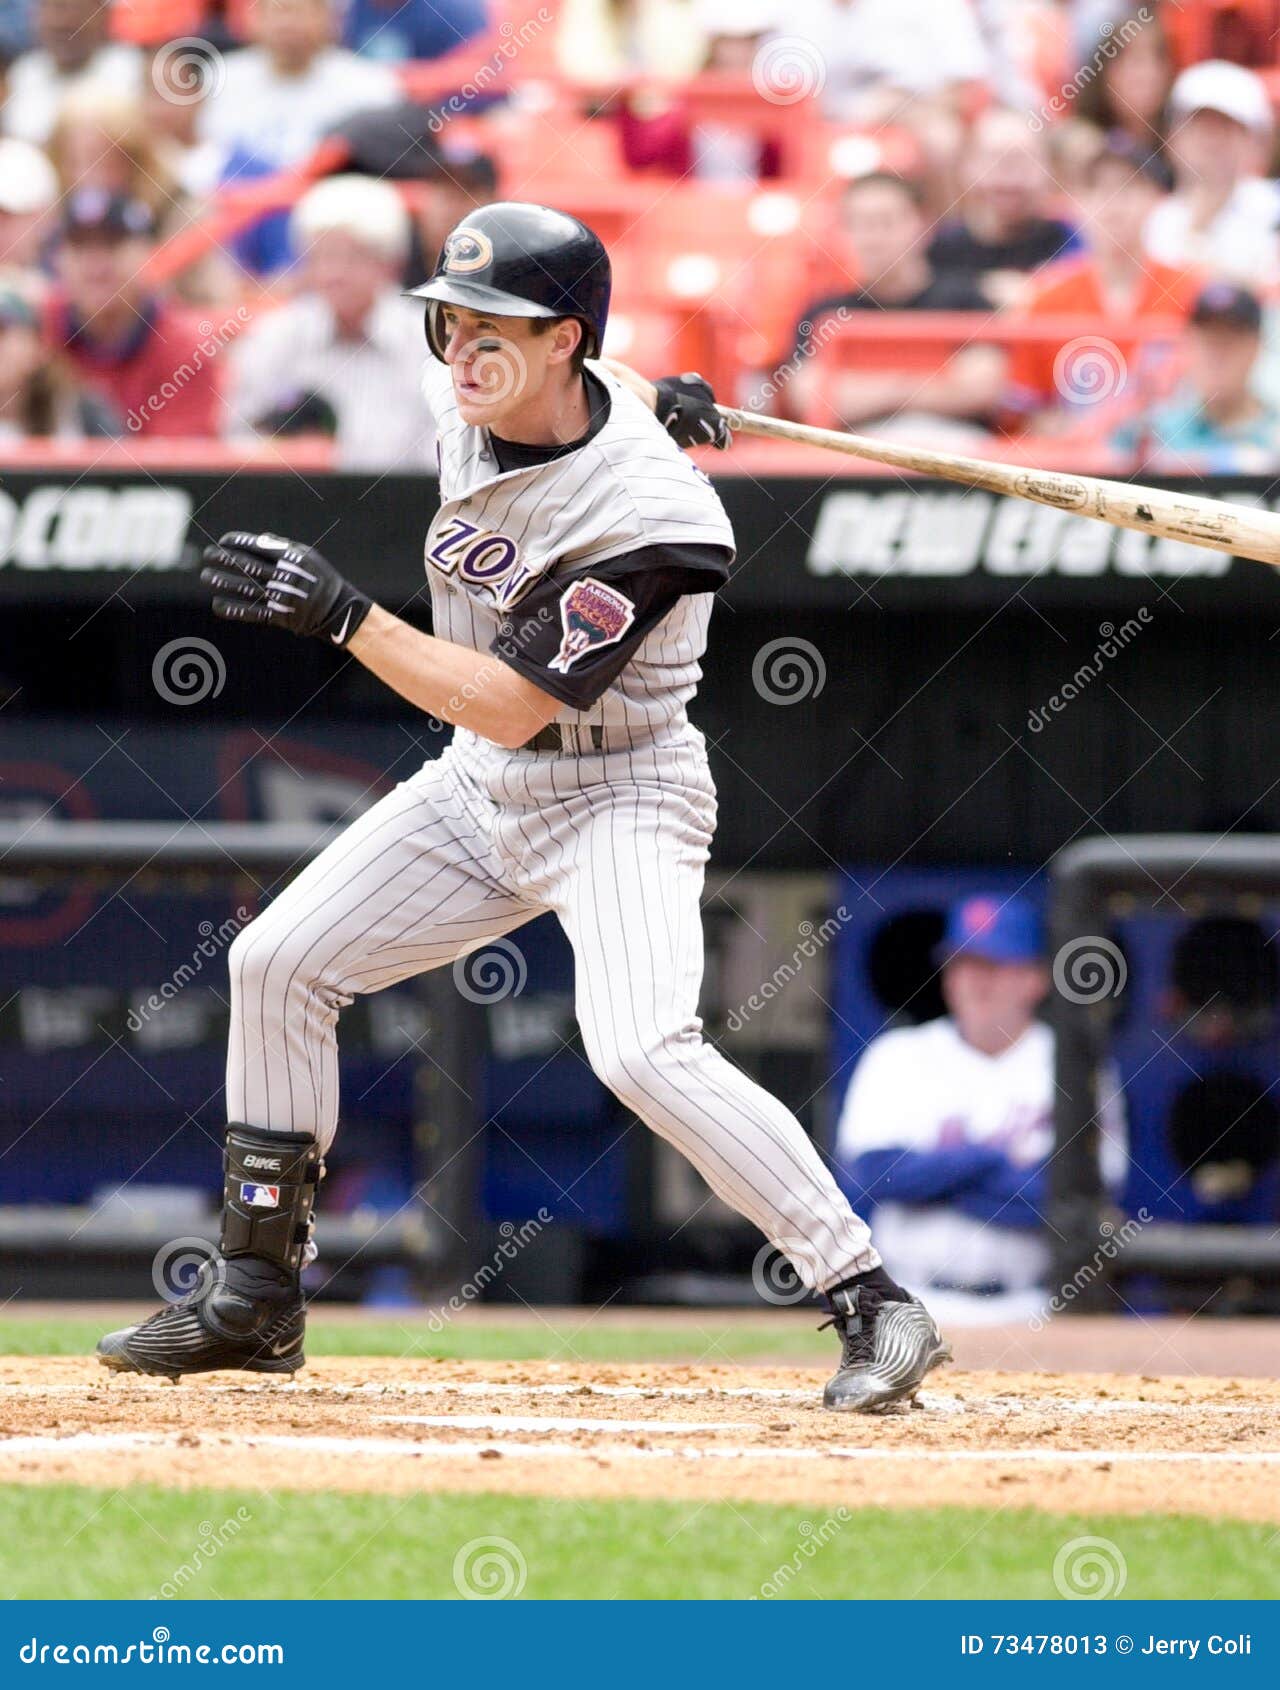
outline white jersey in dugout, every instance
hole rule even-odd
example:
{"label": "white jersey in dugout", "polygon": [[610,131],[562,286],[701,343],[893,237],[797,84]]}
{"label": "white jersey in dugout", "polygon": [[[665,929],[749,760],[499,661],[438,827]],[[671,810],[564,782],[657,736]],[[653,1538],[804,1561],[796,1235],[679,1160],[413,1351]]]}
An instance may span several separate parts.
{"label": "white jersey in dugout", "polygon": [[[587,366],[610,396],[609,418],[594,436],[564,457],[502,473],[485,429],[466,425],[458,414],[448,367],[431,357],[425,365],[424,392],[437,423],[441,505],[426,536],[425,559],[436,636],[485,652],[500,633],[511,633],[526,594],[547,577],[573,571],[575,579],[558,601],[561,647],[549,667],[567,673],[586,644],[617,642],[627,633],[630,607],[622,594],[582,576],[583,569],[656,544],[734,546],[731,525],[709,480],[685,455],[638,397],[593,361]],[[610,748],[622,749],[684,724],[686,704],[697,688],[714,594],[686,593],[643,641],[603,696],[585,710],[566,705],[556,720],[578,729],[602,728]],[[475,736],[459,728],[454,739],[462,752],[475,748]]]}

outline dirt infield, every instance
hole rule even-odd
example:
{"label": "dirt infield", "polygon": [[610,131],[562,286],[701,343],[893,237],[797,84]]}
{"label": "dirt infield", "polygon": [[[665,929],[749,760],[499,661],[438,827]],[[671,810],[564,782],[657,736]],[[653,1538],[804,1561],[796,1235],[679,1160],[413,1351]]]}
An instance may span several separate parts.
{"label": "dirt infield", "polygon": [[[0,1358],[0,1482],[119,1484],[145,1480],[174,1485],[381,1491],[498,1491],[569,1496],[740,1499],[845,1506],[1019,1505],[1070,1513],[1174,1512],[1280,1522],[1280,1379],[1157,1374],[946,1369],[933,1375],[916,1409],[874,1419],[830,1415],[820,1408],[821,1372],[798,1368],[325,1358],[312,1363],[293,1385],[223,1374],[181,1384],[109,1375],[88,1359]],[[992,1334],[960,1334],[959,1359],[999,1347]],[[1201,1342],[1182,1335],[1181,1356]],[[1130,1356],[1142,1347],[1130,1326]]]}

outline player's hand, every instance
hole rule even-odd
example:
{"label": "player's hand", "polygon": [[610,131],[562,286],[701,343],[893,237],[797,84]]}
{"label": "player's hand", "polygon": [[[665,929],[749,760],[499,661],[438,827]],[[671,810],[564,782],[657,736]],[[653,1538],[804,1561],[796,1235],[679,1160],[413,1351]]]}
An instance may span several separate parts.
{"label": "player's hand", "polygon": [[683,447],[712,445],[723,450],[732,443],[729,426],[717,408],[713,391],[709,383],[694,371],[682,375],[661,378],[654,383],[657,393],[655,414],[677,444]]}
{"label": "player's hand", "polygon": [[371,601],[349,583],[315,548],[269,533],[257,534],[230,532],[205,550],[201,580],[215,590],[211,608],[225,619],[271,624],[298,634],[324,638],[335,645],[344,647],[371,609]]}

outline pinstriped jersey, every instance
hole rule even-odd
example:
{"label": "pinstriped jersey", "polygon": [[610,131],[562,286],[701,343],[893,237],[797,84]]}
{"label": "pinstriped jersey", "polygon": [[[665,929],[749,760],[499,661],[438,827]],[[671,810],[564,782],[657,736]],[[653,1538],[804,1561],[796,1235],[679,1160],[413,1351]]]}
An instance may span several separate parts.
{"label": "pinstriped jersey", "polygon": [[[710,482],[690,461],[638,398],[603,369],[588,365],[609,396],[609,418],[581,447],[543,463],[502,473],[486,430],[466,425],[458,415],[447,367],[429,358],[423,386],[437,424],[441,503],[426,538],[425,561],[436,635],[477,650],[488,650],[519,623],[521,602],[532,594],[559,622],[560,649],[550,668],[568,671],[586,646],[623,638],[627,625],[627,599],[615,586],[619,559],[658,545],[723,548],[725,559],[733,557],[732,529]],[[710,591],[683,595],[642,640],[604,694],[586,709],[566,705],[556,719],[583,727],[600,724],[622,739],[639,741],[666,724],[678,724],[699,681],[713,596]],[[554,582],[563,576],[567,585],[555,608]],[[590,570],[607,564],[597,580]]]}

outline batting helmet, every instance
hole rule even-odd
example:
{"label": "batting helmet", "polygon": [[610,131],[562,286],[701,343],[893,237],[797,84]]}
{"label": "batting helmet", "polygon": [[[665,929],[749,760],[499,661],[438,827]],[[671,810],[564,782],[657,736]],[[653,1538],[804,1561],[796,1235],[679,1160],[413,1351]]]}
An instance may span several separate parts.
{"label": "batting helmet", "polygon": [[426,339],[436,357],[442,359],[446,337],[441,333],[439,304],[447,303],[495,315],[546,318],[572,317],[583,323],[586,356],[598,356],[607,318],[611,287],[611,268],[607,252],[596,234],[574,217],[543,206],[519,202],[497,202],[470,213],[447,236],[432,279],[410,292],[410,296],[427,300]]}

